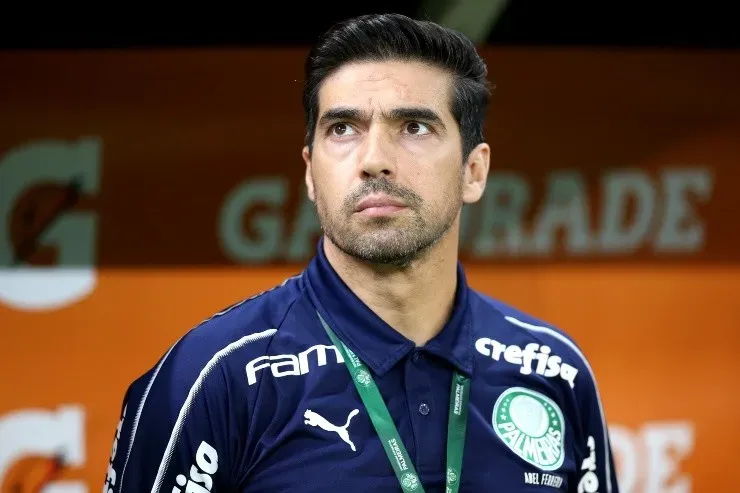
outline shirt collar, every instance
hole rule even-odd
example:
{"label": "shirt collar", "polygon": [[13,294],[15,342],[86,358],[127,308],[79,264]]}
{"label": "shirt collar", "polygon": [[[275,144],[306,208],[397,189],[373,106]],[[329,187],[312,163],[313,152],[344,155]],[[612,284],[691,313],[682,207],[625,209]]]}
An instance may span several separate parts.
{"label": "shirt collar", "polygon": [[[339,276],[325,256],[323,237],[318,242],[317,254],[311,261],[305,271],[306,289],[316,308],[338,337],[378,376],[382,376],[404,357],[415,348],[415,344],[388,325],[355,295]],[[452,314],[440,333],[427,343],[423,349],[446,360],[464,375],[471,376],[473,369],[473,345],[472,322],[468,301],[469,289],[462,265],[457,263],[458,281]]]}

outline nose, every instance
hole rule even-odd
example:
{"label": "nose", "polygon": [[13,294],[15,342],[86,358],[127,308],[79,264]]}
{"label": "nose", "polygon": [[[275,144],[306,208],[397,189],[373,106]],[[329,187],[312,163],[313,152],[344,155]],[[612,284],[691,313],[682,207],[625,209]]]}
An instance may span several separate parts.
{"label": "nose", "polygon": [[397,153],[390,137],[381,128],[375,127],[367,133],[359,150],[358,149],[359,156],[358,160],[359,170],[363,178],[370,178],[389,177],[396,174]]}

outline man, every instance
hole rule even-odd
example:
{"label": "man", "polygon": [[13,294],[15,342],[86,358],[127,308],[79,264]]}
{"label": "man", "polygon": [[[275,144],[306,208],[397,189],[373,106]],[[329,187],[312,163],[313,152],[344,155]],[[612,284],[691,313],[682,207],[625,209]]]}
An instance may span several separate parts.
{"label": "man", "polygon": [[108,492],[234,492],[545,491],[618,492],[605,420],[594,377],[584,356],[566,334],[469,288],[457,256],[461,206],[481,199],[489,170],[489,147],[483,142],[482,128],[488,96],[486,67],[467,38],[442,27],[393,14],[355,18],[336,26],[320,39],[307,60],[304,99],[308,130],[303,155],[308,194],[315,203],[324,233],[315,256],[302,274],[215,315],[182,337],[150,371],[134,382],[125,396],[104,489]]}

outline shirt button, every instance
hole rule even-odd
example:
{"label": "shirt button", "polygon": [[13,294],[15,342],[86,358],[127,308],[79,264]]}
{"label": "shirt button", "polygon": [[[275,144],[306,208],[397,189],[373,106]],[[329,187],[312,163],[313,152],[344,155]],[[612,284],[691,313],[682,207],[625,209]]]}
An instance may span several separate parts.
{"label": "shirt button", "polygon": [[418,410],[419,410],[419,413],[425,416],[429,414],[430,410],[429,406],[425,403],[421,403]]}
{"label": "shirt button", "polygon": [[415,352],[412,356],[412,360],[414,363],[418,363],[423,357],[423,354],[420,352]]}

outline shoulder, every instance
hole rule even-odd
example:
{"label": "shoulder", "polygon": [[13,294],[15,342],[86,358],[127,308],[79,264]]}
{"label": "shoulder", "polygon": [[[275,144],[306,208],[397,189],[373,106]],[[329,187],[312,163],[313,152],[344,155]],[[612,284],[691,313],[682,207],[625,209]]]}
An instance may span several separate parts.
{"label": "shoulder", "polygon": [[[506,303],[477,291],[473,291],[473,303],[481,321],[477,324],[476,343],[476,350],[495,356],[492,352],[496,350],[502,352],[501,357],[516,364],[529,365],[533,366],[532,371],[550,377],[559,377],[568,382],[571,388],[576,388],[579,381],[588,383],[587,388],[593,388],[595,379],[589,360],[575,339],[563,329]],[[505,350],[510,347],[509,353]]]}
{"label": "shoulder", "polygon": [[518,333],[543,339],[555,347],[582,355],[581,349],[573,337],[563,329],[547,321],[532,315],[504,302],[474,290],[473,292],[481,311],[490,311],[494,316],[501,319],[498,328],[506,332]]}
{"label": "shoulder", "polygon": [[297,275],[268,290],[250,296],[211,314],[186,332],[165,351],[157,362],[135,381],[134,385],[150,385],[155,380],[168,382],[168,387],[178,395],[178,388],[184,392],[204,385],[206,379],[218,382],[224,380],[211,377],[216,373],[228,373],[225,369],[231,360],[257,357],[265,354],[276,334],[280,331],[291,308],[303,294]]}
{"label": "shoulder", "polygon": [[[302,295],[299,283],[292,277],[280,285],[231,305],[209,316],[187,332],[168,349],[151,368],[130,384],[124,396],[107,480],[114,484],[120,472],[119,491],[159,491],[176,482],[184,487],[180,479],[184,471],[195,470],[194,462],[205,470],[198,458],[204,449],[209,456],[209,462],[216,463],[219,457],[228,465],[219,470],[215,466],[211,472],[213,484],[229,484],[232,480],[233,466],[242,453],[250,419],[250,403],[256,395],[247,392],[247,386],[237,384],[246,380],[241,361],[254,355],[264,354],[282,326],[293,305]],[[132,473],[126,478],[125,489],[122,483],[127,464]]]}

